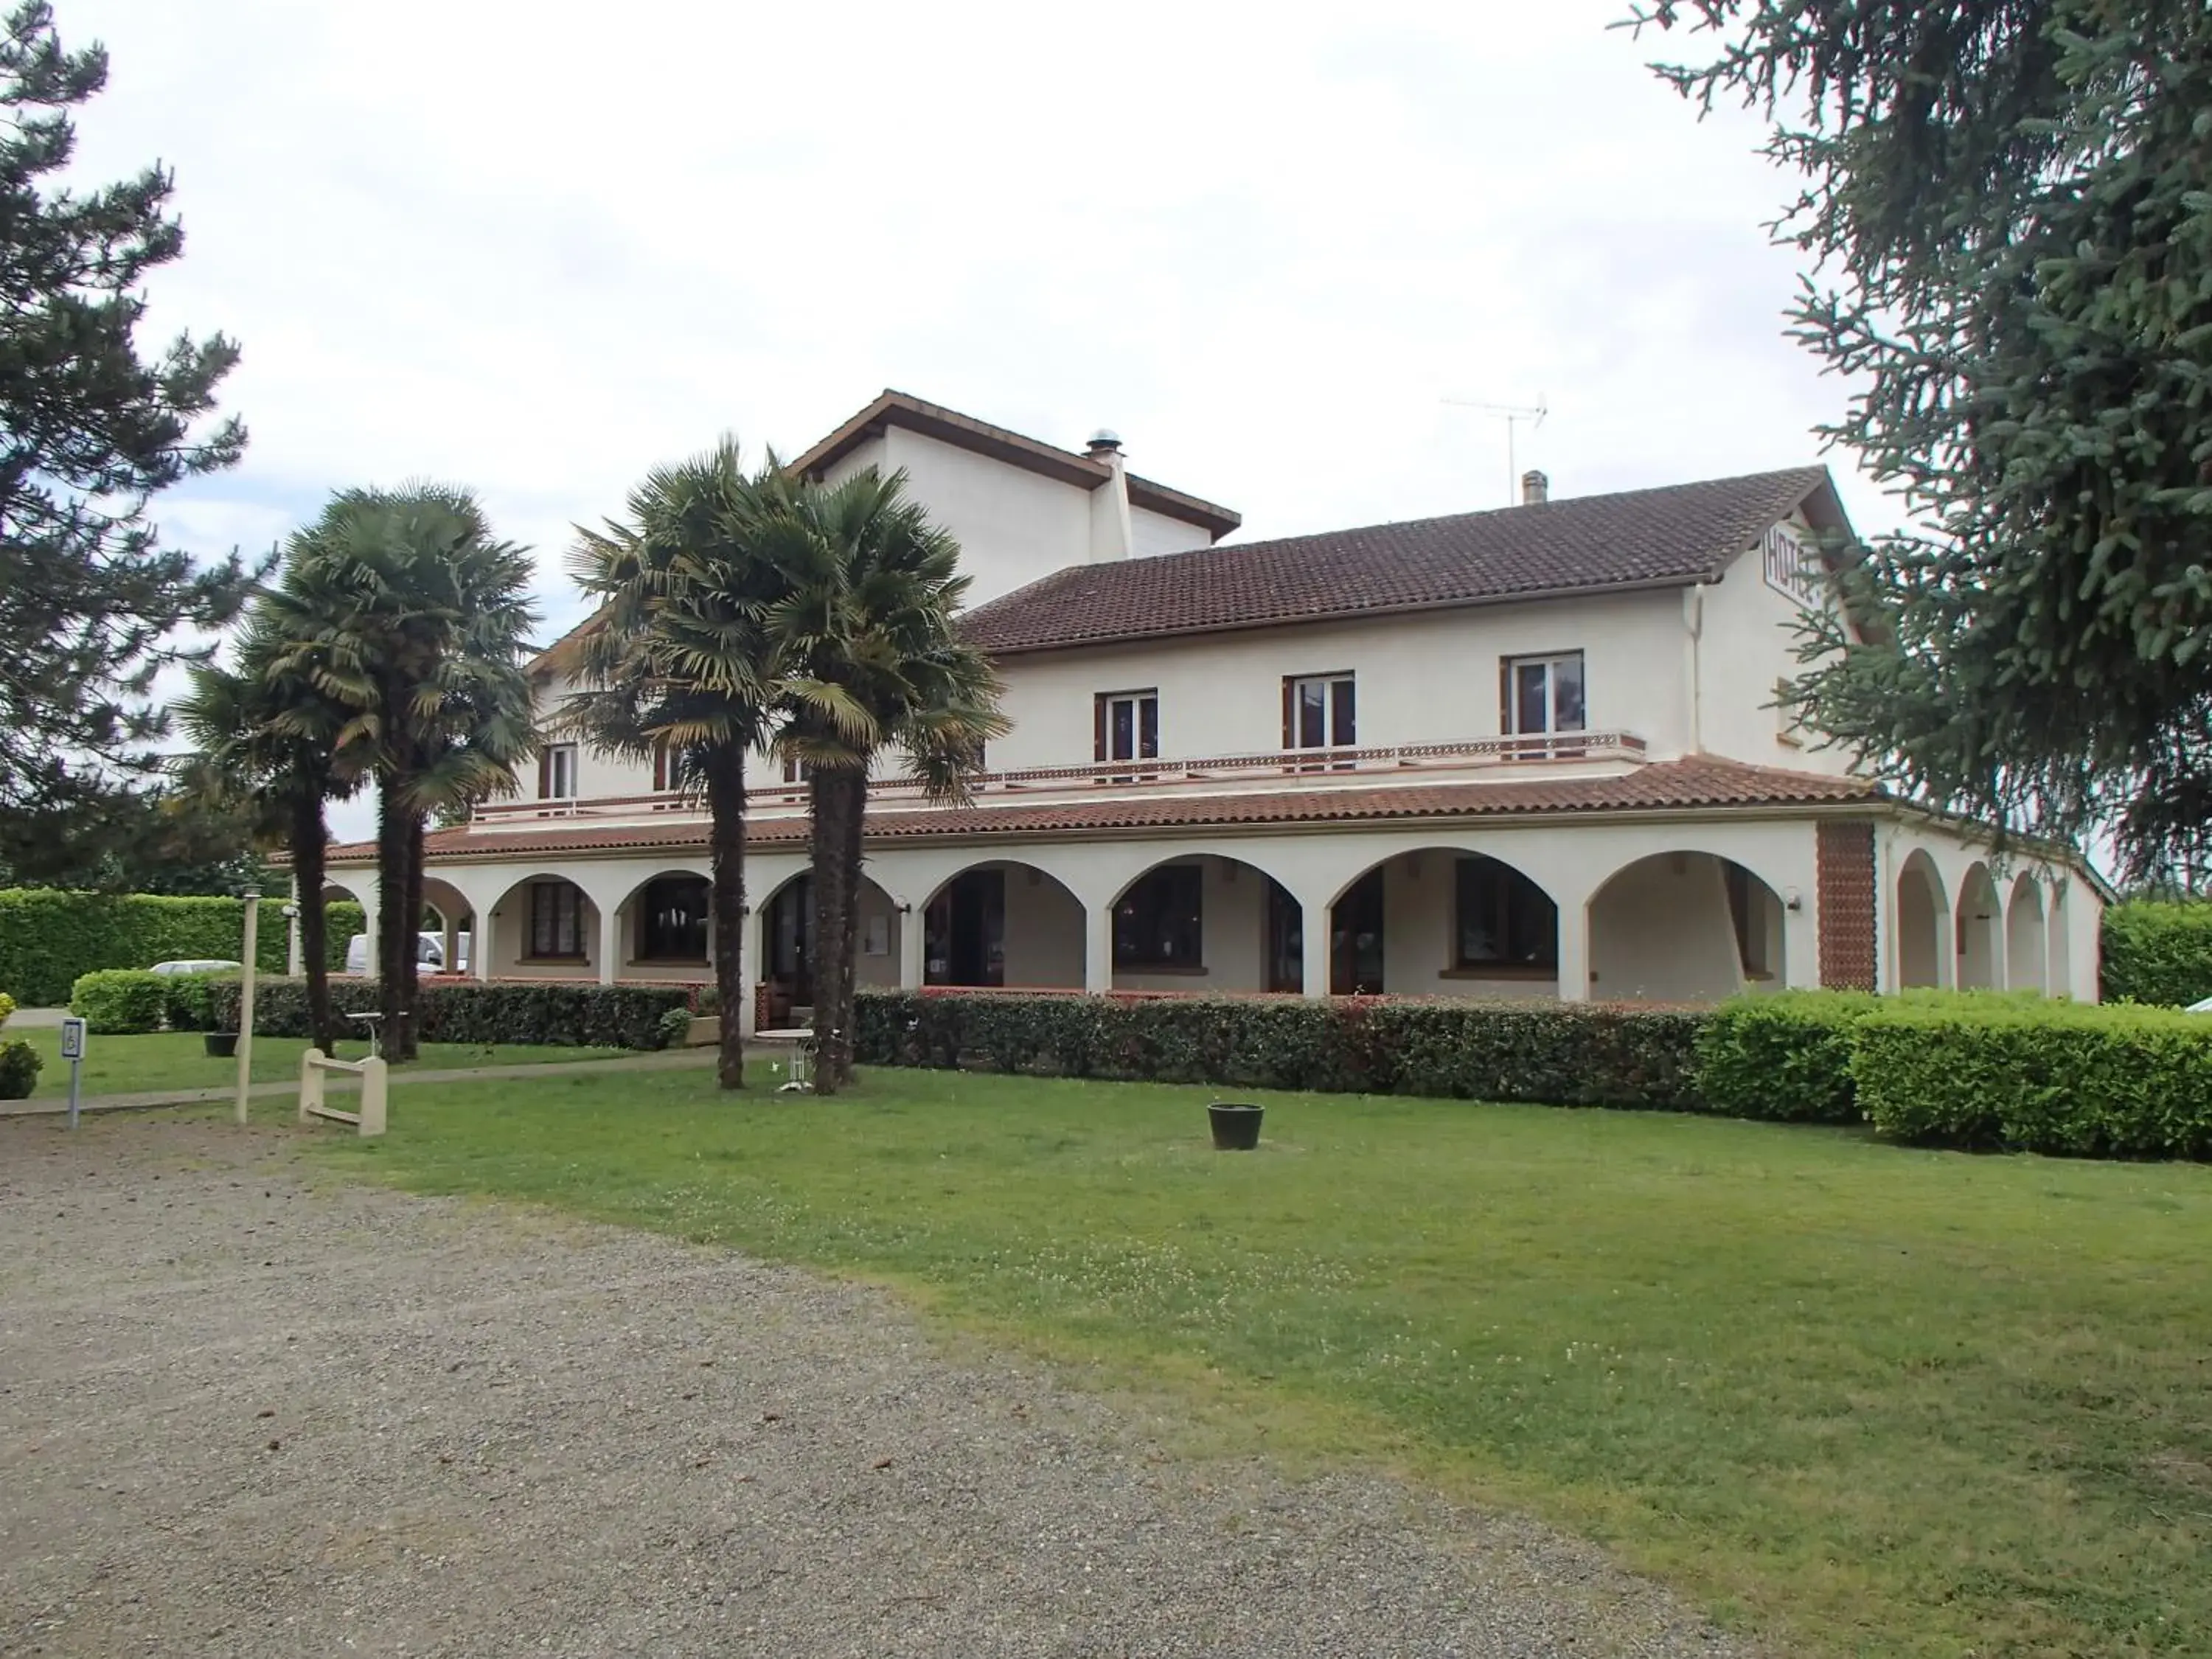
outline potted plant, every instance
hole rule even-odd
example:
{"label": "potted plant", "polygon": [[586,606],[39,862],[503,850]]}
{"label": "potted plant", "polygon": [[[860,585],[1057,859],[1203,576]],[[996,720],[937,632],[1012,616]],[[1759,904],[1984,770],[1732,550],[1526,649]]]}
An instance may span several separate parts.
{"label": "potted plant", "polygon": [[1218,1150],[1254,1150],[1258,1146],[1264,1108],[1257,1104],[1215,1101],[1208,1105],[1213,1146]]}

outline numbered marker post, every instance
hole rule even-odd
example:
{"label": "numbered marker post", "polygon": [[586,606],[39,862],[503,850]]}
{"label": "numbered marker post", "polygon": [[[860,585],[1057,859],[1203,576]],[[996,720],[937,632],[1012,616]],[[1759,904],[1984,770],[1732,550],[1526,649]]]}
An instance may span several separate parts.
{"label": "numbered marker post", "polygon": [[81,1095],[81,1068],[87,1045],[88,1024],[84,1018],[65,1017],[61,1024],[60,1055],[70,1062],[70,1069],[68,1114],[68,1127],[73,1130],[78,1126]]}

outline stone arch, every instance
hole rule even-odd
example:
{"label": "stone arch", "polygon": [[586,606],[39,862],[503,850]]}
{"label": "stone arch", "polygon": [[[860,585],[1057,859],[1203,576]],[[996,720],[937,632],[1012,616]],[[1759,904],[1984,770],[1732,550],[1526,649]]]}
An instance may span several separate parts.
{"label": "stone arch", "polygon": [[1915,849],[1905,860],[1898,875],[1894,922],[1898,944],[1898,983],[1900,988],[1943,988],[1951,984],[1954,963],[1949,945],[1952,910],[1935,860],[1923,849]]}
{"label": "stone arch", "polygon": [[479,908],[477,919],[487,978],[593,980],[602,976],[602,902],[572,874],[548,867],[506,880],[494,900]]}
{"label": "stone arch", "polygon": [[617,978],[702,983],[712,980],[714,951],[711,915],[712,881],[710,872],[696,862],[680,860],[636,877],[618,899],[613,899]]}
{"label": "stone arch", "polygon": [[[813,971],[817,950],[810,866],[790,871],[752,904],[757,927],[752,939],[751,976],[762,986],[771,1023],[781,1024],[797,1009],[811,1007],[814,998]],[[894,988],[900,983],[902,939],[911,920],[906,909],[872,875],[863,870],[856,898],[857,921],[855,984],[860,989]]]}
{"label": "stone arch", "polygon": [[1710,1003],[1748,989],[1777,989],[1787,984],[1785,900],[1763,876],[1735,860],[1701,850],[1686,848],[1645,854],[1616,869],[1592,894],[1588,913],[1592,996],[1607,1001]]}
{"label": "stone arch", "polygon": [[1515,862],[1481,845],[1442,842],[1390,852],[1338,885],[1329,901],[1329,985],[1332,994],[1443,995],[1499,1000],[1549,999],[1558,997],[1562,927],[1571,924],[1549,889]]}
{"label": "stone arch", "polygon": [[1038,866],[1017,860],[993,859],[975,861],[944,876],[922,906],[924,984],[933,985],[1080,990],[1085,983],[1085,911],[1082,900],[1063,879]]}
{"label": "stone arch", "polygon": [[1211,851],[1176,852],[1156,858],[1122,883],[1106,908],[1113,989],[1235,993],[1299,992],[1304,988],[1304,917],[1291,890],[1266,869],[1243,858]]}
{"label": "stone arch", "polygon": [[2006,985],[2011,990],[2045,992],[2047,983],[2047,938],[2045,908],[2039,880],[2025,870],[2014,879],[2006,912]]}
{"label": "stone arch", "polygon": [[1954,982],[1960,989],[2002,988],[2005,962],[2002,907],[1995,881],[1986,863],[1978,860],[1969,866],[1961,882],[1955,912],[1954,931],[1956,968]]}

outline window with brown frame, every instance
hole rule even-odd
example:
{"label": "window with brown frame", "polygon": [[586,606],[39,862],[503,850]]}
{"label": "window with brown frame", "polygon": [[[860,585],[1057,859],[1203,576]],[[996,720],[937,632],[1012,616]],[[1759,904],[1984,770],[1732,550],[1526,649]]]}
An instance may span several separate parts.
{"label": "window with brown frame", "polygon": [[1203,968],[1203,868],[1196,865],[1168,865],[1153,869],[1132,884],[1114,908],[1112,945],[1115,967],[1136,970],[1193,970]]}
{"label": "window with brown frame", "polygon": [[1285,677],[1283,684],[1283,747],[1286,750],[1348,749],[1358,744],[1355,676],[1349,672]]}
{"label": "window with brown frame", "polygon": [[572,799],[577,795],[578,749],[574,744],[549,745],[540,750],[538,795],[540,799]]}
{"label": "window with brown frame", "polygon": [[705,878],[685,876],[657,878],[647,884],[638,907],[637,961],[701,963],[707,960],[710,884]]}
{"label": "window with brown frame", "polygon": [[536,960],[581,959],[584,955],[580,890],[565,880],[533,883],[530,887],[531,908],[530,956]]}
{"label": "window with brown frame", "polygon": [[1468,974],[1553,971],[1558,968],[1558,908],[1551,898],[1528,878],[1501,860],[1473,854],[1456,860],[1453,971]]}
{"label": "window with brown frame", "polygon": [[1097,693],[1094,701],[1094,759],[1103,763],[1156,760],[1159,751],[1159,712],[1157,690]]}
{"label": "window with brown frame", "polygon": [[655,742],[653,750],[653,792],[657,793],[668,792],[672,787],[674,770],[671,750],[665,738]]}

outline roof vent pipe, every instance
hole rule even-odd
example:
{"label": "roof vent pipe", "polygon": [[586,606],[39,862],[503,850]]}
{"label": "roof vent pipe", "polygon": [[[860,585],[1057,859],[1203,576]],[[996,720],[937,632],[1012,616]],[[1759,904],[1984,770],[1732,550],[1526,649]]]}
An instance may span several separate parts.
{"label": "roof vent pipe", "polygon": [[1086,448],[1091,459],[1104,461],[1109,455],[1118,454],[1121,448],[1121,441],[1119,434],[1109,429],[1101,428],[1093,434],[1087,442]]}
{"label": "roof vent pipe", "polygon": [[1541,471],[1533,470],[1523,474],[1521,479],[1522,505],[1545,504],[1549,499],[1549,481],[1547,474]]}

